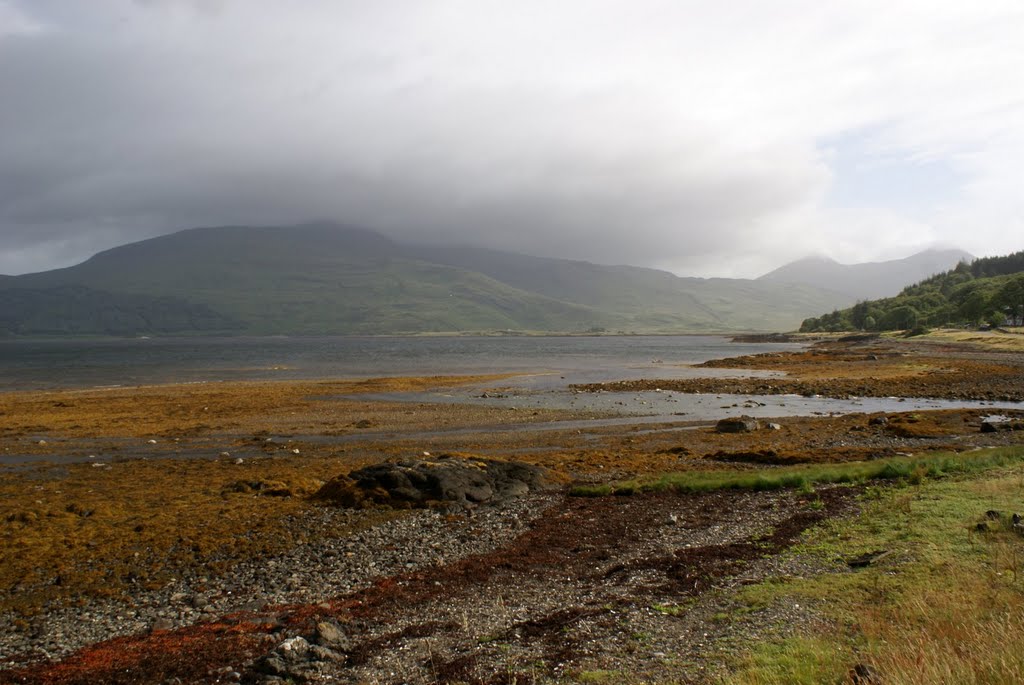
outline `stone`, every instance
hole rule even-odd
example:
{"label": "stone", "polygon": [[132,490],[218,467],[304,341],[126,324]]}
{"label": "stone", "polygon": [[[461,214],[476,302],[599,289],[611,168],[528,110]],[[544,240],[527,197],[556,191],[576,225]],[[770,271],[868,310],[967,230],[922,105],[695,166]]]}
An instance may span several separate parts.
{"label": "stone", "polygon": [[876,550],[852,558],[847,560],[847,564],[852,568],[863,568],[873,564],[888,556],[891,552],[888,550]]}
{"label": "stone", "polygon": [[285,640],[276,647],[275,652],[281,655],[286,661],[299,661],[309,653],[311,645],[306,639],[300,636],[296,636]]}
{"label": "stone", "polygon": [[880,685],[881,681],[877,670],[867,664],[859,663],[852,668],[849,673],[850,682],[856,685]]}
{"label": "stone", "polygon": [[760,424],[755,418],[744,415],[739,417],[723,418],[717,422],[715,430],[720,433],[729,433],[752,432],[760,429]]}
{"label": "stone", "polygon": [[316,624],[313,640],[316,644],[336,650],[347,651],[351,648],[351,641],[345,633],[336,623],[329,621],[321,621]]}
{"label": "stone", "polygon": [[174,625],[170,619],[164,618],[158,618],[151,624],[150,629],[151,632],[164,631],[168,631],[173,629]]}
{"label": "stone", "polygon": [[369,466],[331,480],[316,493],[314,497],[348,507],[361,508],[380,505],[401,508],[435,507],[443,509],[469,508],[483,504],[492,504],[524,495],[544,485],[543,469],[526,463],[491,459],[473,459],[442,455],[433,459],[406,460]]}
{"label": "stone", "polygon": [[327,647],[320,645],[311,645],[309,655],[313,660],[323,662],[342,662],[347,660],[346,656],[335,651]]}
{"label": "stone", "polygon": [[888,418],[885,416],[875,416],[870,418],[868,424],[874,426],[884,426],[888,424]]}

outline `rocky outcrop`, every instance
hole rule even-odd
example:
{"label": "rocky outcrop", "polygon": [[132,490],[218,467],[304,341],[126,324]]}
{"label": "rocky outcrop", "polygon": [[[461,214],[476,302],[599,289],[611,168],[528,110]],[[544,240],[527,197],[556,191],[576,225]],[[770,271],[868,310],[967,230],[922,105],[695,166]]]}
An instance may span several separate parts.
{"label": "rocky outcrop", "polygon": [[543,470],[536,466],[513,461],[462,458],[449,455],[442,455],[435,459],[419,459],[373,465],[333,479],[327,483],[315,494],[316,498],[348,507],[386,506],[400,508],[434,507],[445,508],[470,508],[483,504],[494,504],[542,488],[544,484]]}
{"label": "rocky outcrop", "polygon": [[745,416],[725,418],[717,422],[715,430],[720,433],[735,433],[756,431],[761,428],[760,422],[751,417],[744,415]]}

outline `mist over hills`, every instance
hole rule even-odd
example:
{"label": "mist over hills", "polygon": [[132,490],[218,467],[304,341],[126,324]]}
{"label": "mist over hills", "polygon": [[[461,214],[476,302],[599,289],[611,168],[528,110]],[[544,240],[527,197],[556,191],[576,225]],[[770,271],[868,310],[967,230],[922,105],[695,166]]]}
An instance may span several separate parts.
{"label": "mist over hills", "polygon": [[0,330],[7,335],[188,333],[269,334],[390,334],[475,331],[480,332],[710,332],[791,330],[810,314],[852,304],[855,298],[823,287],[772,280],[681,278],[665,271],[629,266],[611,266],[466,247],[428,247],[397,243],[366,229],[319,222],[293,227],[255,227],[233,226],[191,229],[107,250],[78,265],[52,271],[0,278]]}
{"label": "mist over hills", "polygon": [[931,249],[897,260],[856,264],[843,264],[826,257],[808,257],[789,263],[762,276],[757,279],[763,281],[797,283],[830,289],[858,300],[873,299],[895,295],[907,286],[953,268],[961,261],[971,262],[975,257],[964,251],[956,249]]}

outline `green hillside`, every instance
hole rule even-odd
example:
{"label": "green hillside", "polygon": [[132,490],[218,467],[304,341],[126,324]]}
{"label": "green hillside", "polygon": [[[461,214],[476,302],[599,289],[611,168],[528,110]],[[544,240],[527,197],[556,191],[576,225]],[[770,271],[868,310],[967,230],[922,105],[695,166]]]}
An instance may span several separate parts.
{"label": "green hillside", "polygon": [[[69,294],[75,288],[124,298],[169,298],[184,308],[200,308],[207,316],[160,315],[158,306],[146,319],[151,327],[138,332],[215,332],[257,334],[370,334],[508,330],[517,331],[579,332],[596,330],[634,332],[691,332],[792,329],[809,312],[849,303],[843,296],[810,287],[729,279],[682,279],[666,272],[632,267],[617,267],[480,250],[401,246],[373,232],[326,223],[286,228],[225,227],[193,229],[108,250],[74,267],[0,279],[0,292],[25,291]],[[123,334],[124,327],[107,325],[98,299],[78,297],[75,332]],[[22,317],[20,325],[3,328],[8,334],[51,333],[61,327]],[[0,308],[0,327],[6,320]]]}
{"label": "green hillside", "polygon": [[896,297],[860,302],[850,308],[804,320],[800,331],[900,330],[951,325],[972,326],[983,324],[1001,325],[1006,321],[1019,323],[1024,311],[1024,251],[1001,257],[982,258],[970,263],[962,262],[954,269],[931,277],[906,288]]}

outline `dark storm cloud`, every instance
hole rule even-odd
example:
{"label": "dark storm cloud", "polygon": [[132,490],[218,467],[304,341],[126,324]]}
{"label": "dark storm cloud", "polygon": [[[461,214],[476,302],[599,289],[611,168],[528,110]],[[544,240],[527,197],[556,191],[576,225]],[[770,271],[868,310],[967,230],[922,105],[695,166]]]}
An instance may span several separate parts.
{"label": "dark storm cloud", "polygon": [[[933,225],[897,216],[863,221],[821,206],[832,176],[817,140],[865,122],[913,116],[922,103],[849,107],[860,95],[836,86],[875,44],[856,32],[803,46],[840,45],[818,65],[762,36],[772,21],[812,37],[847,24],[850,17],[821,15],[812,3],[792,2],[792,16],[777,18],[751,2],[748,13],[695,14],[699,5],[651,3],[631,10],[610,2],[515,5],[455,2],[302,3],[173,1],[0,2],[0,93],[0,273],[56,266],[121,242],[197,225],[294,223],[321,217],[365,225],[408,240],[461,242],[606,262],[627,262],[720,272],[827,247],[863,222],[880,224],[875,240],[881,248],[935,237]],[[942,120],[903,134],[896,147],[939,149],[947,132]]]}

